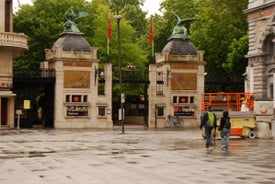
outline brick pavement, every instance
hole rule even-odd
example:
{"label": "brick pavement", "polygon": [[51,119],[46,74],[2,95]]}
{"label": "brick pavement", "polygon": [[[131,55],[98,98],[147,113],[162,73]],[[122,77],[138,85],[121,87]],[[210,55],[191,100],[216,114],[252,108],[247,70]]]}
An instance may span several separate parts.
{"label": "brick pavement", "polygon": [[264,183],[268,184],[275,183],[275,139],[243,139],[235,138],[231,139],[230,152],[221,151],[218,146],[208,155],[204,148],[204,142],[198,129],[153,129],[149,130],[141,128],[135,129],[125,129],[125,134],[121,134],[120,127],[113,130],[53,130],[33,129],[11,130],[0,130],[0,184],[121,184],[148,184],[203,183]]}

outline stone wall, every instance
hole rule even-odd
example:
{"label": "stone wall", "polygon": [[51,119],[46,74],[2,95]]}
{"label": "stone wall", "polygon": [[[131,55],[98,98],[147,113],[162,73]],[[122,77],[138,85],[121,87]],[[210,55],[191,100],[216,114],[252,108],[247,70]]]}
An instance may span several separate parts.
{"label": "stone wall", "polygon": [[274,30],[275,21],[274,23],[275,7],[275,0],[250,0],[249,2],[248,9],[243,11],[247,14],[249,27],[249,50],[246,56],[248,59],[248,67],[246,86],[245,92],[250,92],[255,93],[254,97],[258,99],[267,98],[274,98],[273,80],[274,81],[272,73],[274,72],[275,65],[273,53],[274,44],[273,44],[275,29]]}

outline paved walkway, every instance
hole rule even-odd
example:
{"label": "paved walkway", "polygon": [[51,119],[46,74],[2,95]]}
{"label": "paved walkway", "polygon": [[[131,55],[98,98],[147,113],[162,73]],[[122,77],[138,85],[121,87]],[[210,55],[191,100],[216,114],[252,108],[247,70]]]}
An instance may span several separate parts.
{"label": "paved walkway", "polygon": [[204,148],[204,142],[198,129],[153,129],[149,130],[141,128],[128,129],[127,126],[123,135],[120,128],[114,128],[114,130],[53,130],[33,129],[11,130],[0,130],[0,184],[173,184],[184,183],[188,184],[205,183],[235,183],[249,183],[270,184],[275,183],[275,139],[241,139],[237,138],[231,139],[229,152],[221,151],[217,145],[209,155]]}

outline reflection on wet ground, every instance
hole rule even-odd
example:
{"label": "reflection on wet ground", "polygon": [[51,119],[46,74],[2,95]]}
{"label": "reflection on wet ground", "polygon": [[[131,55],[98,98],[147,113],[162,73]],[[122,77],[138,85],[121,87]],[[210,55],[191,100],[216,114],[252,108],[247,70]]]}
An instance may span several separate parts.
{"label": "reflection on wet ground", "polygon": [[[137,129],[127,130],[125,134],[121,134],[119,130],[53,130],[24,129],[20,130],[0,130],[0,162],[3,163],[14,161],[30,173],[40,175],[38,176],[49,183],[50,177],[47,173],[51,171],[62,171],[68,183],[77,183],[71,174],[65,172],[72,169],[83,168],[88,168],[82,174],[92,170],[96,172],[105,168],[104,172],[112,175],[114,169],[118,169],[127,174],[141,177],[146,184],[149,181],[157,183],[181,183],[178,181],[186,181],[182,183],[199,183],[205,181],[205,178],[217,178],[218,183],[273,183],[275,180],[275,140],[273,139],[244,139],[232,137],[230,141],[230,150],[227,152],[220,150],[220,140],[216,140],[216,145],[214,151],[209,154],[204,150],[205,141],[201,137],[201,132],[197,129],[189,129],[151,130]],[[0,172],[0,184],[2,177],[9,181]],[[230,178],[224,168],[229,168]],[[128,180],[123,179],[124,183],[129,183]],[[10,169],[8,165],[2,168]],[[108,183],[107,181],[97,183]]]}
{"label": "reflection on wet ground", "polygon": [[[118,134],[117,132],[103,131],[98,131],[93,130],[87,131],[79,130],[74,132],[74,135],[70,135],[71,130],[29,130],[10,130],[0,131],[1,140],[0,141],[0,148],[3,153],[9,155],[45,155],[58,152],[77,152],[82,151],[97,150],[100,152],[108,152],[112,155],[125,153],[130,154],[141,154],[145,149],[142,145],[146,145],[146,151],[151,150],[159,149],[167,151],[179,151],[199,149],[203,148],[204,144],[204,141],[198,133],[191,135],[192,129],[187,132],[172,131],[172,133],[167,131],[149,131],[139,132],[132,131],[125,134]],[[230,143],[230,150],[241,151],[243,156],[249,159],[253,158],[252,152],[256,150],[261,153],[261,158],[270,157],[269,150],[275,146],[275,141],[272,139],[251,139],[231,138]],[[10,145],[13,150],[3,150],[2,144],[4,143]],[[37,144],[46,146],[44,151],[35,150]],[[60,146],[58,150],[51,150],[51,146],[56,144]],[[105,137],[105,133],[112,134],[113,138],[111,139]],[[220,140],[216,140],[216,150],[218,147]],[[91,140],[90,136],[98,138],[96,140]],[[265,149],[258,150],[259,147],[264,147]],[[24,150],[18,149],[23,146]],[[40,138],[39,134],[44,134]],[[246,157],[248,153],[251,157]],[[24,149],[28,148],[29,150]]]}

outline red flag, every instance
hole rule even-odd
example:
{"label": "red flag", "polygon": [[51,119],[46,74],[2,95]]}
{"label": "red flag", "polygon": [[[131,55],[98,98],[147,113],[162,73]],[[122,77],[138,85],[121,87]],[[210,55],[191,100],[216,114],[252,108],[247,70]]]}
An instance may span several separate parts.
{"label": "red flag", "polygon": [[110,12],[108,15],[108,39],[110,40],[112,36],[112,27],[110,17]]}
{"label": "red flag", "polygon": [[149,40],[149,44],[152,45],[154,41],[154,34],[153,23],[153,19],[151,19],[150,23],[150,27]]}

